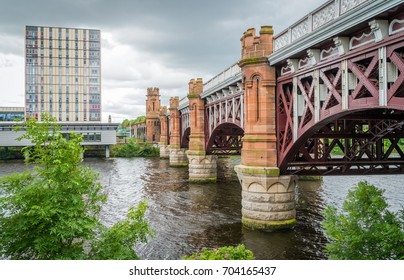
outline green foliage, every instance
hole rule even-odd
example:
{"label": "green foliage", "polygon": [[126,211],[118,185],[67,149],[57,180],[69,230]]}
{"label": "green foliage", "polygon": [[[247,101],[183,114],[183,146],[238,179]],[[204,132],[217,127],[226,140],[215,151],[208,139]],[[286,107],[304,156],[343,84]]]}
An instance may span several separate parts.
{"label": "green foliage", "polygon": [[139,123],[142,123],[146,121],[146,117],[144,116],[140,116],[135,119],[133,120],[126,119],[122,122],[120,126],[121,128],[125,128],[131,125]]}
{"label": "green foliage", "polygon": [[129,139],[128,143],[126,144],[120,145],[116,145],[111,148],[111,156],[114,157],[154,157],[159,156],[159,148],[155,147],[152,146],[146,143],[139,144],[133,139]]}
{"label": "green foliage", "polygon": [[[33,170],[0,178],[0,190],[3,194],[0,198],[0,253],[12,259],[63,259],[114,258],[116,254],[108,256],[104,247],[108,247],[108,242],[100,242],[109,239],[104,236],[110,236],[109,241],[114,235],[117,239],[122,238],[128,227],[135,231],[139,224],[139,237],[142,242],[151,231],[139,215],[144,215],[145,205],[141,204],[138,210],[131,209],[125,221],[120,222],[108,229],[102,226],[98,218],[102,203],[107,199],[101,192],[102,185],[97,181],[98,175],[88,167],[80,165],[84,151],[80,144],[81,136],[74,134],[70,134],[70,140],[66,140],[59,131],[60,129],[49,116],[43,115],[43,123],[39,123],[34,119],[30,119],[17,129],[25,129],[26,133],[20,138],[30,140],[34,146],[24,149],[27,163],[35,163]],[[133,256],[133,252],[119,252],[120,258]],[[139,238],[133,239],[133,233],[129,240],[136,242]]]}
{"label": "green foliage", "polygon": [[254,258],[253,254],[250,250],[246,249],[244,245],[241,244],[235,247],[231,246],[226,246],[216,249],[207,249],[203,248],[202,251],[193,254],[189,256],[183,256],[182,260],[253,260]]}
{"label": "green foliage", "polygon": [[144,217],[147,207],[147,203],[144,201],[138,205],[138,208],[130,207],[127,214],[127,219],[116,223],[110,228],[102,233],[96,241],[92,243],[92,250],[93,258],[102,260],[107,259],[124,260],[139,259],[136,253],[132,248],[138,241],[145,242],[147,241],[147,236],[152,236],[153,231],[150,229],[148,224]]}
{"label": "green foliage", "polygon": [[329,239],[329,243],[325,247],[330,259],[404,259],[404,209],[399,213],[393,213],[388,210],[388,205],[383,195],[384,191],[380,190],[366,182],[359,182],[352,191],[349,192],[347,197],[342,206],[343,212],[339,214],[335,207],[330,206],[325,209],[323,227]]}
{"label": "green foliage", "polygon": [[20,159],[22,159],[24,158],[21,152],[21,148],[17,147],[0,147],[0,160]]}

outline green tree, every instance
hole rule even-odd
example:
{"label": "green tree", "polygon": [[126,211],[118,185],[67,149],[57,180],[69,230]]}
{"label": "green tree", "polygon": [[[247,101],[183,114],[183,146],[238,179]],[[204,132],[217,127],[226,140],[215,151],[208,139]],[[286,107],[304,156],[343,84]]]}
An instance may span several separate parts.
{"label": "green tree", "polygon": [[[44,115],[42,123],[38,123],[35,119],[31,119],[19,126],[17,130],[25,129],[25,134],[20,138],[30,140],[34,146],[23,148],[27,164],[34,164],[33,170],[0,178],[0,253],[12,259],[113,259],[117,258],[121,259],[138,258],[132,248],[138,240],[143,241],[153,233],[144,219],[146,203],[141,203],[138,208],[130,208],[126,220],[119,222],[110,228],[103,227],[98,217],[102,205],[107,197],[101,192],[102,186],[97,180],[99,176],[88,167],[81,165],[83,150],[80,144],[82,137],[73,133],[69,136],[70,140],[66,140],[60,132],[60,127],[56,125],[51,117]],[[106,254],[112,243],[119,254]]]}
{"label": "green tree", "polygon": [[388,210],[388,204],[383,196],[384,190],[380,190],[366,182],[360,182],[350,191],[342,207],[342,213],[339,213],[335,207],[329,206],[324,210],[324,216],[323,227],[330,242],[324,247],[330,259],[402,259],[404,256],[404,209],[397,213],[393,213]]}
{"label": "green tree", "polygon": [[121,145],[116,145],[112,147],[111,152],[111,156],[116,157],[158,157],[159,155],[159,148],[151,146],[150,144],[146,143],[138,144],[136,139],[129,139],[128,143]]}
{"label": "green tree", "polygon": [[250,250],[246,249],[244,245],[242,244],[235,247],[233,246],[227,246],[221,247],[217,249],[207,249],[203,248],[200,252],[197,252],[189,256],[183,256],[182,260],[253,260],[254,258],[253,254]]}

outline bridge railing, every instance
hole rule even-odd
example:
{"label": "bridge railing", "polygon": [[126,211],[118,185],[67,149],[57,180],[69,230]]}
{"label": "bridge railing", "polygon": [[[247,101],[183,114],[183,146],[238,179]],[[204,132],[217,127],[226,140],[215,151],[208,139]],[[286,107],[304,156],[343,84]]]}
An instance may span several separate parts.
{"label": "bridge railing", "polygon": [[325,25],[331,21],[339,17],[343,16],[350,11],[367,2],[371,1],[373,0],[330,0],[312,12],[307,15],[299,21],[288,28],[274,37],[274,52],[275,52],[291,44],[299,39],[304,36],[316,30]]}
{"label": "bridge railing", "polygon": [[234,64],[217,75],[205,83],[204,82],[203,89],[205,91],[206,91],[214,87],[230,78],[237,76],[239,74],[241,74],[241,69],[236,62],[235,64]]}
{"label": "bridge railing", "polygon": [[183,97],[183,98],[179,100],[179,104],[178,109],[180,110],[185,108],[189,106],[189,100],[187,96]]}

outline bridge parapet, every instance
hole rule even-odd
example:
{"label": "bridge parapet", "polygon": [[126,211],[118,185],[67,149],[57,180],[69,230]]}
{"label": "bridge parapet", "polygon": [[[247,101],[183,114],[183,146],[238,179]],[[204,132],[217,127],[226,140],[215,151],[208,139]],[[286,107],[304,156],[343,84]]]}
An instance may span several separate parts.
{"label": "bridge parapet", "polygon": [[337,20],[345,16],[350,12],[354,11],[357,7],[368,2],[376,2],[369,0],[330,0],[294,24],[290,26],[290,27],[274,37],[274,52],[275,52],[293,43],[302,37],[317,30],[333,20]]}
{"label": "bridge parapet", "polygon": [[203,85],[203,89],[202,98],[206,98],[208,96],[225,87],[235,83],[239,81],[241,81],[241,69],[238,65],[238,63],[235,63],[208,81]]}
{"label": "bridge parapet", "polygon": [[181,110],[189,106],[189,100],[187,96],[183,97],[183,98],[179,100],[179,104],[178,109]]}
{"label": "bridge parapet", "polygon": [[[381,14],[393,9],[402,4],[402,0],[334,0],[326,3],[284,31],[274,37],[274,53],[268,57],[271,65],[276,65],[290,58],[297,56],[311,48],[318,48],[318,44],[323,45],[327,42],[331,43],[329,39],[338,36],[345,35],[348,30],[351,34],[365,27],[362,23],[376,19],[383,19],[385,16],[380,17]],[[331,50],[327,49],[328,53]]]}

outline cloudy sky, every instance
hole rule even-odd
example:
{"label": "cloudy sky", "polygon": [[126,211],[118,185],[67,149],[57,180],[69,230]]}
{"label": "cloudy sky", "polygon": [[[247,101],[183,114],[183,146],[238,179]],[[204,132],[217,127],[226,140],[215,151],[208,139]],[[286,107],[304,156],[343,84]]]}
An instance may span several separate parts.
{"label": "cloudy sky", "polygon": [[240,59],[240,38],[244,31],[252,27],[258,28],[263,25],[272,25],[277,34],[325,2],[325,0],[198,0],[79,0],[0,0],[0,106],[24,106],[24,33],[25,25],[90,28],[100,29],[102,34],[102,100],[103,122],[111,115],[114,122],[120,122],[126,118],[133,118],[145,114],[145,96],[147,87],[159,87],[163,105],[167,105],[170,96],[186,96],[190,79],[200,77],[206,81]]}

